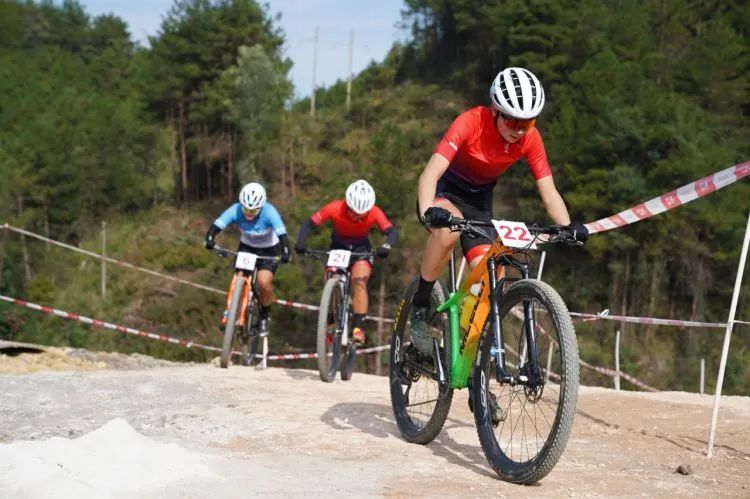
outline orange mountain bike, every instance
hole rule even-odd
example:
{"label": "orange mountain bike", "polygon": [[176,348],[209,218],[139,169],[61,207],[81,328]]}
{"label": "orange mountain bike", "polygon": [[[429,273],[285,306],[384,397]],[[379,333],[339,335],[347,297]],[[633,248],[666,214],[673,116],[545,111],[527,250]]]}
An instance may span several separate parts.
{"label": "orange mountain bike", "polygon": [[[532,226],[508,221],[492,222],[452,218],[449,229],[482,236],[495,241],[477,267],[473,269],[460,286],[448,295],[440,281],[436,282],[431,295],[432,316],[428,321],[432,337],[432,348],[417,347],[410,334],[409,317],[418,277],[404,291],[396,317],[391,341],[390,388],[393,412],[402,436],[409,442],[425,444],[433,440],[442,429],[450,408],[454,389],[469,388],[470,403],[482,448],[490,465],[503,480],[521,484],[535,483],[550,472],[562,454],[571,430],[577,399],[579,378],[578,349],[574,328],[566,306],[559,294],[548,284],[529,278],[528,263],[517,258],[532,248],[539,235],[548,235],[548,242],[577,243],[571,230],[563,226]],[[520,272],[521,278],[507,278],[504,269],[511,266]],[[482,229],[494,226],[501,237],[496,239]],[[455,279],[450,265],[451,288]]]}
{"label": "orange mountain bike", "polygon": [[[259,316],[260,306],[256,289],[256,281],[255,266],[258,259],[276,260],[280,258],[256,255],[248,252],[233,252],[215,245],[213,249],[220,257],[235,256],[234,262],[235,272],[229,287],[225,312],[225,322],[220,364],[223,369],[228,367],[232,353],[232,347],[236,337],[239,344],[241,353],[240,364],[247,366],[251,365],[258,360],[258,349],[260,337]],[[262,361],[265,362],[268,350],[267,345],[267,339],[264,335]]]}

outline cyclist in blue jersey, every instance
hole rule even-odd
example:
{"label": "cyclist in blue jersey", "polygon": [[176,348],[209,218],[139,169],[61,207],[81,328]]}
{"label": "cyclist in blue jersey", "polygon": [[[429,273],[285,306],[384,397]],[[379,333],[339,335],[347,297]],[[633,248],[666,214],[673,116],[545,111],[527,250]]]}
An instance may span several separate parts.
{"label": "cyclist in blue jersey", "polygon": [[[241,231],[241,238],[238,251],[245,251],[261,256],[280,256],[281,263],[288,263],[291,258],[290,246],[286,228],[277,210],[267,199],[266,192],[263,186],[257,183],[248,183],[240,192],[239,201],[225,210],[211,225],[205,237],[205,248],[214,249],[216,235],[230,225],[237,224]],[[272,282],[279,263],[273,260],[259,259],[256,264],[256,282],[259,294],[260,310],[260,336],[267,336],[269,329],[269,309],[274,300]]]}

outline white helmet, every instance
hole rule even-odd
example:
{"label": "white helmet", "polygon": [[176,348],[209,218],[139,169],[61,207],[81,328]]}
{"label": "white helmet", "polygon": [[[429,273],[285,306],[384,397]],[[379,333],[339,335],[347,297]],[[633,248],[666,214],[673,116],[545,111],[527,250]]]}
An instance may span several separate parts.
{"label": "white helmet", "polygon": [[533,119],[541,113],[545,102],[545,95],[541,84],[534,74],[523,68],[511,67],[505,69],[498,74],[492,83],[490,89],[490,99],[493,107],[505,115],[518,119]]}
{"label": "white helmet", "polygon": [[239,203],[245,208],[251,210],[260,209],[266,201],[266,192],[263,186],[258,183],[253,183],[248,184],[243,187],[239,195]]}
{"label": "white helmet", "polygon": [[347,205],[351,210],[360,215],[364,214],[371,210],[375,204],[376,196],[373,188],[367,181],[360,179],[351,184],[347,189],[345,196]]}

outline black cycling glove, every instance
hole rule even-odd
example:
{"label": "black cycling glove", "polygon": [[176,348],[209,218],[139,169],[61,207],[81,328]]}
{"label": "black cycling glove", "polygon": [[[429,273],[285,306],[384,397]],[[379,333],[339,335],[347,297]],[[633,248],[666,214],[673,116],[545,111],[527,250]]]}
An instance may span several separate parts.
{"label": "black cycling glove", "polygon": [[431,207],[426,210],[422,219],[424,226],[428,228],[434,228],[449,227],[451,223],[452,214],[446,209],[439,207]]}
{"label": "black cycling glove", "polygon": [[573,222],[566,227],[573,231],[573,237],[577,242],[584,243],[586,242],[588,238],[589,232],[585,225],[580,222]]}
{"label": "black cycling glove", "polygon": [[385,243],[379,247],[376,252],[377,257],[380,258],[386,258],[389,254],[391,250],[391,245],[387,243]]}
{"label": "black cycling glove", "polygon": [[204,242],[206,249],[212,250],[215,246],[215,236],[222,230],[214,224],[212,224],[209,228],[206,234]]}
{"label": "black cycling glove", "polygon": [[288,263],[291,259],[291,253],[289,243],[288,235],[284,234],[285,235],[279,236],[281,249],[281,254],[280,259],[281,263]]}

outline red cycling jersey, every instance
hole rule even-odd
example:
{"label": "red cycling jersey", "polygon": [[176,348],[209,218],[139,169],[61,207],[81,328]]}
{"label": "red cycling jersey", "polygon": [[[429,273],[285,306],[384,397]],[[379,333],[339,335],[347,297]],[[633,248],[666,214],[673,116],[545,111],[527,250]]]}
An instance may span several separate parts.
{"label": "red cycling jersey", "polygon": [[490,108],[483,106],[478,106],[462,113],[455,119],[434,151],[447,159],[450,163],[448,171],[460,179],[474,186],[493,183],[515,162],[522,157],[526,158],[535,181],[552,175],[541,136],[537,129],[533,128],[514,144],[504,140],[496,127]]}
{"label": "red cycling jersey", "polygon": [[375,206],[359,220],[353,218],[344,200],[335,200],[324,206],[312,215],[311,219],[316,226],[319,226],[327,220],[332,220],[334,235],[340,239],[350,241],[365,240],[372,226],[377,225],[378,229],[383,232],[392,227],[392,223],[388,219],[380,208]]}

